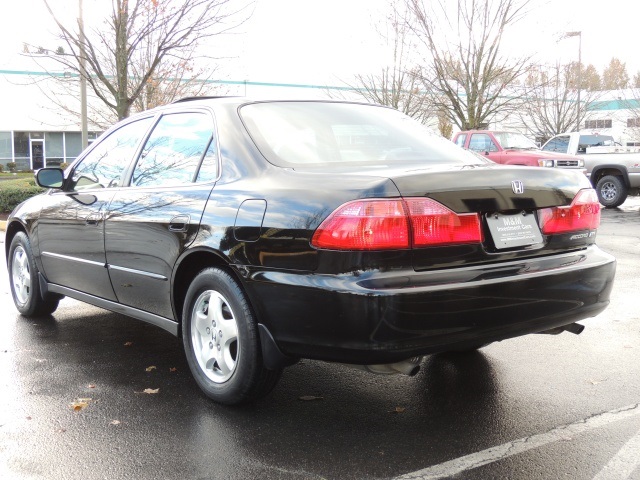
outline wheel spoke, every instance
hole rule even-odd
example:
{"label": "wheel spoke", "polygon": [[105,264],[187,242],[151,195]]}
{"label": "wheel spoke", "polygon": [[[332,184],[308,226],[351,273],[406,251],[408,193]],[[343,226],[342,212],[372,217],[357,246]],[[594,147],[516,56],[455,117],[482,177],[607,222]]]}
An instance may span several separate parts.
{"label": "wheel spoke", "polygon": [[217,360],[215,357],[215,348],[211,349],[208,343],[202,343],[200,351],[200,363],[204,366],[206,370],[213,370],[215,366]]}
{"label": "wheel spoke", "polygon": [[218,294],[213,294],[216,292],[212,292],[211,296],[209,300],[209,317],[211,321],[210,326],[217,328],[219,328],[219,324],[224,320],[223,309],[226,303],[222,297]]}
{"label": "wheel spoke", "polygon": [[230,375],[235,367],[235,360],[228,354],[228,350],[223,349],[219,352],[222,355],[218,355],[217,364],[220,374],[225,377]]}
{"label": "wheel spoke", "polygon": [[219,327],[219,334],[221,334],[225,343],[229,341],[235,341],[238,335],[237,324],[235,318],[234,318],[220,322]]}
{"label": "wheel spoke", "polygon": [[203,305],[202,308],[198,308],[195,314],[195,324],[196,330],[200,335],[203,339],[209,336],[207,330],[211,325],[210,321],[206,312],[206,305]]}

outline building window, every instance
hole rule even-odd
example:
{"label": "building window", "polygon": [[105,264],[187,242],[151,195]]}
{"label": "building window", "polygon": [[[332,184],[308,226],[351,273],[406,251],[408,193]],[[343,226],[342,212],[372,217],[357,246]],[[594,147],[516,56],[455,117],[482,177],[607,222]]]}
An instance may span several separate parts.
{"label": "building window", "polygon": [[597,129],[612,128],[612,120],[610,119],[601,119],[599,120],[587,120],[586,119],[584,128],[587,129]]}
{"label": "building window", "polygon": [[59,132],[45,132],[44,136],[45,140],[45,152],[46,166],[52,167],[53,166],[59,166],[64,160],[63,133]]}
{"label": "building window", "polygon": [[640,118],[636,117],[637,118],[628,118],[627,121],[627,127],[630,128],[639,128],[640,126]]}
{"label": "building window", "polygon": [[12,137],[11,132],[0,132],[0,164],[6,169],[7,164],[13,161],[12,141]]}

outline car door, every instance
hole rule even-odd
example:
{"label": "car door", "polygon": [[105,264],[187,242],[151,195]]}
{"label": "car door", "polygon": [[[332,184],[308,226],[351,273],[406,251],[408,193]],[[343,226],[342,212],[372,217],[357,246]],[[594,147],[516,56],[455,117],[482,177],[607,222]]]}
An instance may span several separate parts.
{"label": "car door", "polygon": [[37,225],[37,234],[44,272],[49,282],[57,284],[106,299],[115,300],[115,295],[107,272],[104,245],[104,215],[108,205],[120,184],[124,174],[145,134],[153,122],[151,117],[126,124],[99,140],[87,154],[75,165],[65,181],[63,189],[46,196]]}
{"label": "car door", "polygon": [[129,187],[117,190],[110,204],[105,224],[105,244],[109,275],[119,302],[173,320],[170,285],[173,268],[179,256],[194,239],[198,231],[200,220],[218,171],[217,143],[214,133],[214,120],[209,111],[188,111],[163,114],[154,127],[141,151],[135,166],[130,173]]}
{"label": "car door", "polygon": [[470,136],[468,149],[485,156],[491,160],[498,163],[504,163],[504,160],[501,151],[493,140],[490,135],[483,133],[475,133]]}

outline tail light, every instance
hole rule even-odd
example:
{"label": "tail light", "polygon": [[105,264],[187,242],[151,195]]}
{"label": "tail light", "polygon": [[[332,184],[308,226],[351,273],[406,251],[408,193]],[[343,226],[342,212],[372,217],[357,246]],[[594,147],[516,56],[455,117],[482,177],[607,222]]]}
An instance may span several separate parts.
{"label": "tail light", "polygon": [[593,230],[597,229],[600,223],[600,204],[598,200],[596,192],[592,189],[584,189],[579,191],[573,200],[570,206],[546,208],[539,211],[539,219],[541,227],[543,233],[548,235],[583,230]]}
{"label": "tail light", "polygon": [[478,243],[483,240],[479,217],[477,214],[457,214],[436,201],[429,199],[416,198],[407,200],[411,222],[413,229],[413,246],[417,247],[447,244]]}
{"label": "tail light", "polygon": [[318,227],[310,244],[318,248],[345,250],[372,250],[395,249],[465,243],[478,243],[482,241],[482,233],[478,214],[457,214],[436,201],[425,198],[411,198],[404,200],[400,199],[388,200],[361,200],[348,203],[338,208]]}

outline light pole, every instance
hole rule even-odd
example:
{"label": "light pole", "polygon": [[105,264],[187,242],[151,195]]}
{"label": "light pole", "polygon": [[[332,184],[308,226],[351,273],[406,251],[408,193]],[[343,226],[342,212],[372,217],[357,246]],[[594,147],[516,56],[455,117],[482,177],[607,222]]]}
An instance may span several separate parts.
{"label": "light pole", "polygon": [[577,112],[576,131],[580,132],[580,126],[581,114],[580,116],[581,108],[580,102],[581,90],[581,31],[573,31],[571,32],[566,32],[563,38],[578,36],[579,38],[578,59],[577,84]]}
{"label": "light pole", "polygon": [[81,143],[83,151],[88,146],[88,131],[87,108],[87,91],[85,39],[83,16],[83,1],[79,0],[79,16],[78,20],[79,30],[79,41],[80,45],[79,50],[80,62],[80,89],[81,111]]}

